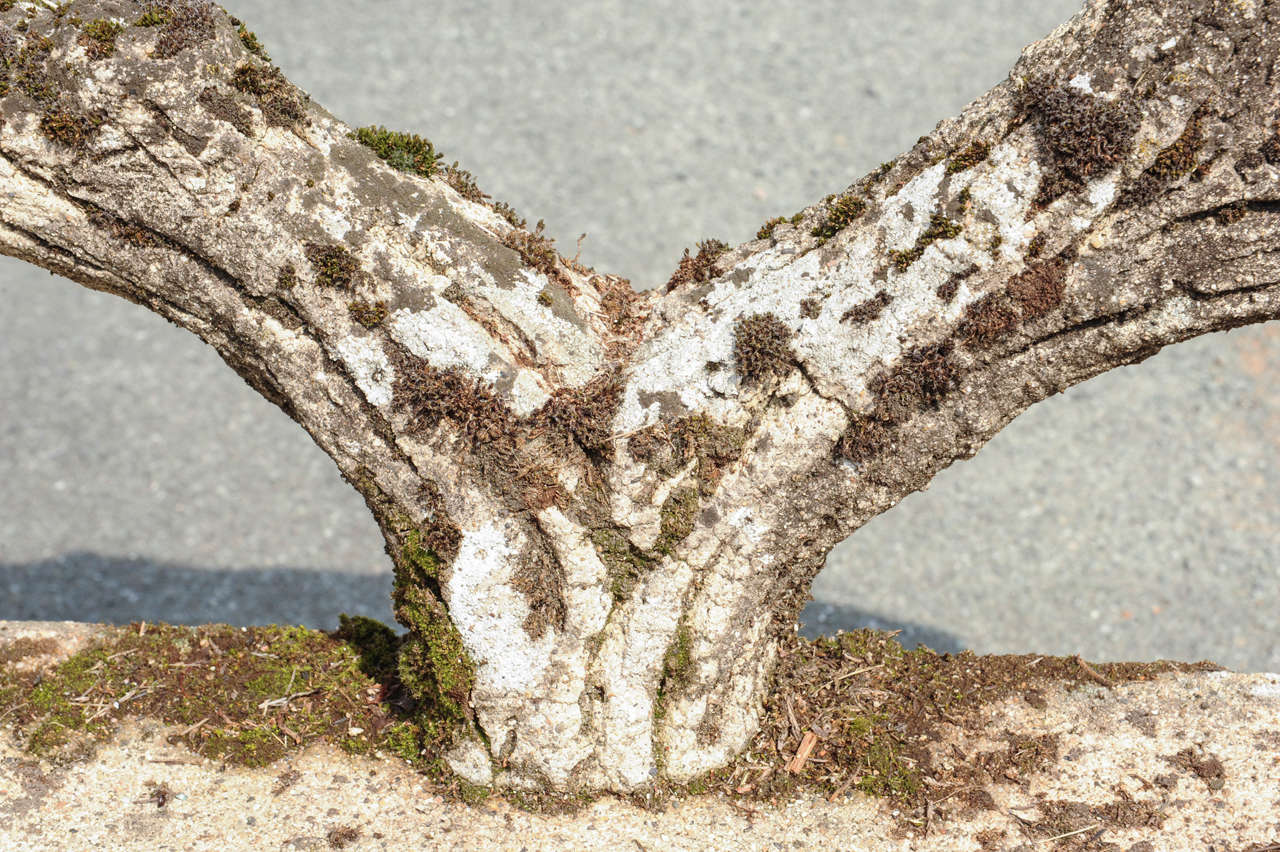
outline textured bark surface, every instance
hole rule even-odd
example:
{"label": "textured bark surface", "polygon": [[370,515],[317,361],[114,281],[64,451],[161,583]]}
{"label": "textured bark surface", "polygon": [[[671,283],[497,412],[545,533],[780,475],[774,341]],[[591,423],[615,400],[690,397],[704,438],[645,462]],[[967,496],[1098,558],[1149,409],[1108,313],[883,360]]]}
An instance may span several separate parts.
{"label": "textured bark surface", "polygon": [[78,0],[69,4],[0,3],[0,250],[146,306],[204,338],[252,385],[302,425],[367,499],[396,564],[396,615],[411,632],[401,669],[416,695],[484,732],[457,749],[453,764],[478,783],[632,790],[662,776],[683,781],[727,761],[752,735],[779,633],[790,629],[812,579],[833,545],[984,443],[1027,406],[1075,383],[1191,336],[1271,318],[1280,312],[1276,8],[1259,0],[1096,2],[1024,54],[1007,79],[887,166],[735,249],[709,244],[681,262],[668,287],[647,291],[566,260],[504,207],[488,202],[461,171],[437,167],[424,146],[365,144],[271,68],[243,26],[203,0]]}

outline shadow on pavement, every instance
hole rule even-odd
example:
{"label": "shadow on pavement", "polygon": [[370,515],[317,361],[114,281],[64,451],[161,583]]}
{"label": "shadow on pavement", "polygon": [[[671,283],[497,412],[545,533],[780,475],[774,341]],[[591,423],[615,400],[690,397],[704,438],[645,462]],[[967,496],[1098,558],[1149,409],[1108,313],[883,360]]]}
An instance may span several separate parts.
{"label": "shadow on pavement", "polygon": [[809,603],[802,612],[800,618],[800,634],[808,638],[834,634],[838,630],[850,631],[861,628],[871,628],[879,630],[901,630],[898,639],[905,648],[912,649],[919,645],[925,645],[933,650],[944,653],[957,653],[967,648],[961,639],[947,632],[923,625],[903,621],[848,607],[815,600]]}
{"label": "shadow on pavement", "polygon": [[213,568],[75,551],[52,559],[22,564],[0,562],[0,620],[72,620],[124,624],[141,620],[180,624],[227,623],[239,626],[271,623],[300,624],[319,629],[336,629],[339,613],[364,615],[394,624],[390,608],[391,578],[389,570],[386,575],[328,572],[286,567],[230,569]]}
{"label": "shadow on pavement", "polygon": [[[335,629],[339,613],[365,615],[394,625],[390,607],[391,575],[387,574],[358,574],[295,568],[204,568],[186,564],[75,551],[50,559],[24,564],[0,562],[0,620],[68,620],[122,624],[140,620],[181,624],[226,623],[240,626],[267,623],[300,624],[319,629]],[[900,640],[908,649],[922,643],[940,652],[963,650],[962,641],[947,632],[817,600],[809,604],[801,615],[801,634],[810,637],[863,627],[901,631]]]}

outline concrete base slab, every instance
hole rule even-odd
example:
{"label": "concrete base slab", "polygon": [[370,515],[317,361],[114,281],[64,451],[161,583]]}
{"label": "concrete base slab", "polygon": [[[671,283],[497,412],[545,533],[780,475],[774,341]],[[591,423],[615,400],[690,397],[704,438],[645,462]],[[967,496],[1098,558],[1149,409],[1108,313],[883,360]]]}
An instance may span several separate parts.
{"label": "concrete base slab", "polygon": [[[525,812],[496,795],[476,806],[440,798],[427,780],[399,760],[356,758],[330,746],[315,746],[263,769],[230,768],[166,742],[167,727],[146,719],[129,720],[88,759],[60,767],[30,758],[0,707],[0,847],[7,850],[468,849],[778,850],[785,849],[923,850],[1214,850],[1220,852],[1280,850],[1280,675],[1206,672],[1160,676],[1152,681],[1045,691],[1043,708],[1013,700],[991,705],[982,734],[959,732],[940,748],[968,756],[999,748],[1011,736],[1058,735],[1060,759],[1024,778],[1008,766],[999,777],[980,778],[966,807],[941,802],[913,823],[886,801],[853,794],[834,802],[806,795],[772,804],[697,796],[654,811],[608,796],[566,815]],[[81,648],[95,633],[90,625],[0,622],[0,662],[18,640],[40,651],[8,665],[45,666]]]}

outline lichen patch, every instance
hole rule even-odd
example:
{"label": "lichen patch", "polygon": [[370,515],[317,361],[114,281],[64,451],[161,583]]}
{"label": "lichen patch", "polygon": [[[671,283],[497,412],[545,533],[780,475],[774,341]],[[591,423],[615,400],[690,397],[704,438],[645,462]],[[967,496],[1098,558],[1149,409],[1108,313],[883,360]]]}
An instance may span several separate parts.
{"label": "lichen patch", "polygon": [[355,380],[358,387],[372,405],[380,407],[391,404],[396,374],[388,357],[377,342],[367,337],[348,337],[336,344],[339,355]]}

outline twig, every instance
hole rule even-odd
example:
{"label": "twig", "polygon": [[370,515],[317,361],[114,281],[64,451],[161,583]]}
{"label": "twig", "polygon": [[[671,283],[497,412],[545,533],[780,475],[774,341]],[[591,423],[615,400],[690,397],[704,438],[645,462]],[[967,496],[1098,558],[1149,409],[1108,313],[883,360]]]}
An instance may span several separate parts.
{"label": "twig", "polygon": [[828,681],[822,688],[823,689],[833,686],[842,681],[858,675],[866,673],[883,667],[884,663],[874,665],[861,668],[838,676]]}
{"label": "twig", "polygon": [[1087,832],[1098,828],[1100,824],[1096,824],[1052,837],[1041,839],[1035,842],[1051,842]]}
{"label": "twig", "polygon": [[811,731],[806,731],[803,737],[795,755],[785,766],[786,771],[795,774],[801,772],[813,749],[816,745],[818,741],[818,736]]}
{"label": "twig", "polygon": [[1116,686],[1113,682],[1101,674],[1088,663],[1084,660],[1082,656],[1077,654],[1074,658],[1075,662],[1082,668],[1089,678],[1102,685],[1110,688]]}
{"label": "twig", "polygon": [[178,732],[176,736],[184,737],[188,736],[198,731],[209,719],[207,716],[202,719]]}
{"label": "twig", "polygon": [[86,724],[95,720],[105,714],[112,709],[117,709],[121,706],[129,701],[146,694],[151,691],[150,688],[136,687],[129,691],[126,695],[109,703],[103,704],[101,708],[85,721]]}
{"label": "twig", "polygon": [[313,689],[294,693],[278,698],[265,700],[258,705],[258,709],[262,711],[264,716],[269,709],[277,707],[287,706],[290,701],[318,693],[319,689]]}
{"label": "twig", "polygon": [[851,775],[829,798],[828,801],[834,803],[845,795],[854,782],[854,776]]}

